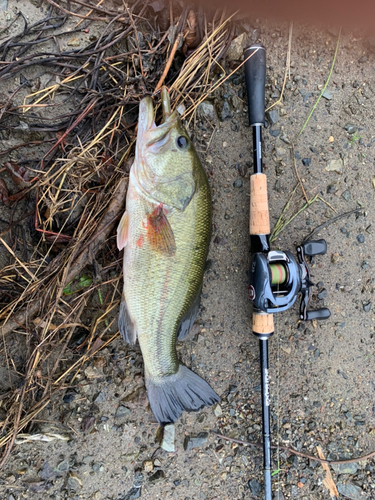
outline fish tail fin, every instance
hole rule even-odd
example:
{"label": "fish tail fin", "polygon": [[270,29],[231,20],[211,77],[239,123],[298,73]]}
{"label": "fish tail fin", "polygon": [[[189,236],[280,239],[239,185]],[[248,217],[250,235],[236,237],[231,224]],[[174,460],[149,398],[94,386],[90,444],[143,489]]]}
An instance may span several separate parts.
{"label": "fish tail fin", "polygon": [[146,377],[146,384],[149,402],[154,415],[159,423],[163,425],[174,423],[181,415],[183,411],[197,411],[206,406],[210,406],[220,401],[219,397],[206,381],[185,366],[180,364],[177,373],[162,378],[156,381],[150,378]]}

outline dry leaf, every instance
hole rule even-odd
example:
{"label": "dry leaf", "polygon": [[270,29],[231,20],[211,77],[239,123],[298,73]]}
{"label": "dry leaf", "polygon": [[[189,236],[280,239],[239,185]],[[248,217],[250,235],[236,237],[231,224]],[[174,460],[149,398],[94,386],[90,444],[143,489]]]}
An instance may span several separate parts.
{"label": "dry leaf", "polygon": [[0,203],[2,203],[8,206],[9,206],[10,203],[8,190],[5,181],[2,179],[0,179]]}
{"label": "dry leaf", "polygon": [[[326,476],[324,480],[323,481],[323,485],[329,490],[331,498],[339,498],[339,494],[336,486],[333,480],[329,467],[329,465],[325,463],[321,463],[323,467],[326,472]],[[321,446],[317,446],[317,450],[318,452],[319,458],[324,459],[325,459]]]}

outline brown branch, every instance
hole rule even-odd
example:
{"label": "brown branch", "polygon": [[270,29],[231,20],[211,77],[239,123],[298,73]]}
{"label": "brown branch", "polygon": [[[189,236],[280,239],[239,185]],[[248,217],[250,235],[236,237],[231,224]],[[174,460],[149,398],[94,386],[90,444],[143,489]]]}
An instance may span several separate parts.
{"label": "brown branch", "polygon": [[[343,460],[327,460],[318,458],[315,456],[300,452],[288,447],[280,445],[271,445],[271,449],[279,449],[283,450],[300,457],[309,459],[324,464],[343,464],[354,463],[365,460],[375,457],[375,451],[368,454],[356,458]],[[244,441],[222,435],[211,430],[211,434],[221,439],[222,439],[245,446],[251,446],[259,448],[263,448],[263,444],[261,443],[246,441]]]}
{"label": "brown branch", "polygon": [[180,33],[177,37],[172,49],[169,57],[161,77],[158,83],[155,88],[154,93],[156,93],[162,86],[167,75],[174,58],[177,49],[183,35]]}

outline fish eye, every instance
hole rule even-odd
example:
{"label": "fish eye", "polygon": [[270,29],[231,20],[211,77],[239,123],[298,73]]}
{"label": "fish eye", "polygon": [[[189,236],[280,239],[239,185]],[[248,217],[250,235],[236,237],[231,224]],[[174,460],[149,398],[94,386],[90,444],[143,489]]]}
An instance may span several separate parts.
{"label": "fish eye", "polygon": [[176,141],[177,145],[179,149],[186,149],[188,145],[188,139],[184,136],[179,136]]}

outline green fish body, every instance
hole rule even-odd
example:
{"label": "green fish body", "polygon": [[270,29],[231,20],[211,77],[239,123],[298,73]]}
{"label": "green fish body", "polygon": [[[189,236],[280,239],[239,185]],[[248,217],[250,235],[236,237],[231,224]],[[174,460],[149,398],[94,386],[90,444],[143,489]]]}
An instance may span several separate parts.
{"label": "green fish body", "polygon": [[119,249],[124,248],[124,289],[119,318],[119,329],[126,342],[134,344],[138,337],[144,361],[146,386],[151,409],[160,424],[175,422],[183,411],[195,411],[219,401],[219,397],[205,381],[179,362],[176,351],[176,339],[182,340],[189,332],[198,312],[204,269],[208,251],[211,227],[211,203],[210,190],[205,172],[177,112],[171,113],[168,94],[165,87],[162,91],[162,101],[165,120],[160,126],[156,127],[153,120],[153,106],[150,98],[142,99],[140,106],[135,160],[131,169],[126,204],[126,211],[119,225],[117,239]]}

